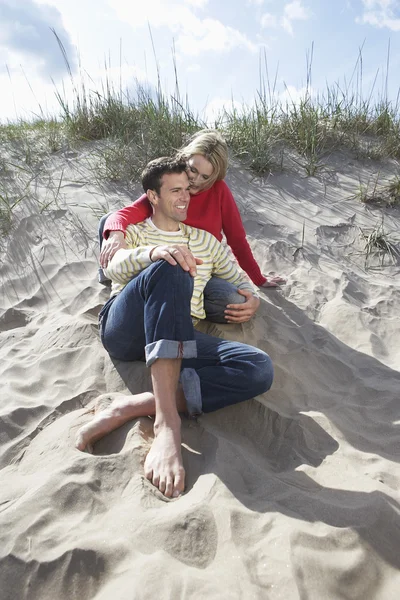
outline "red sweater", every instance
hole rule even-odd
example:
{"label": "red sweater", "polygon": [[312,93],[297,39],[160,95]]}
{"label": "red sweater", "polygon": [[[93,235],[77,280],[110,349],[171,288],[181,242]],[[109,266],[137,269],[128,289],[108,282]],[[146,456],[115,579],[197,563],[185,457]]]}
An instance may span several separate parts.
{"label": "red sweater", "polygon": [[[191,197],[185,224],[208,231],[221,241],[223,232],[240,266],[249,276],[256,285],[262,285],[266,280],[254,258],[246,237],[240,214],[230,189],[224,181],[217,181],[211,188]],[[125,231],[128,225],[142,222],[152,214],[152,210],[146,194],[144,194],[130,206],[123,208],[109,216],[105,224],[103,235],[106,240],[111,231]]]}

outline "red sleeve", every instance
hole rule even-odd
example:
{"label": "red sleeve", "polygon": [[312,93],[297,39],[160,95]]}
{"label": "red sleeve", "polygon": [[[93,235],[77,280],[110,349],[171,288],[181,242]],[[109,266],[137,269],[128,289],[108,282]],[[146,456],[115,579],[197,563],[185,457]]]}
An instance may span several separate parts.
{"label": "red sleeve", "polygon": [[224,185],[221,190],[222,227],[228,243],[237,259],[240,266],[248,275],[255,285],[262,285],[266,280],[261,271],[253,255],[248,242],[246,238],[246,234],[237,205],[229,188],[224,182],[220,182]]}
{"label": "red sleeve", "polygon": [[123,208],[111,214],[106,220],[103,232],[104,239],[107,239],[111,231],[121,231],[125,233],[127,227],[131,224],[136,224],[143,221],[152,214],[152,210],[146,194],[144,194],[131,205]]}

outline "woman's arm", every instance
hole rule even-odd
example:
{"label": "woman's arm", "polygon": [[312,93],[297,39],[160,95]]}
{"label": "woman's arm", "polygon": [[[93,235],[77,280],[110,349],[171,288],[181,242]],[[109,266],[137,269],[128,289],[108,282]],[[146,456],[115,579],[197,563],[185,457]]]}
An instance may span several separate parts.
{"label": "woman's arm", "polygon": [[104,239],[107,240],[111,231],[120,231],[125,234],[126,229],[129,224],[136,224],[143,221],[152,214],[152,210],[146,194],[144,194],[132,204],[117,211],[109,216],[106,221],[104,226],[103,235]]}
{"label": "woman's arm", "polygon": [[221,190],[222,227],[228,243],[237,259],[240,266],[248,275],[255,285],[261,286],[266,282],[266,278],[262,273],[253,255],[246,237],[246,234],[238,208],[231,192],[225,182],[221,182],[224,184]]}
{"label": "woman's arm", "polygon": [[152,210],[146,194],[144,194],[131,205],[123,208],[109,216],[106,221],[104,226],[103,235],[104,240],[101,247],[100,260],[101,267],[106,268],[109,262],[118,250],[126,248],[125,239],[125,232],[128,225],[140,223],[152,214]]}

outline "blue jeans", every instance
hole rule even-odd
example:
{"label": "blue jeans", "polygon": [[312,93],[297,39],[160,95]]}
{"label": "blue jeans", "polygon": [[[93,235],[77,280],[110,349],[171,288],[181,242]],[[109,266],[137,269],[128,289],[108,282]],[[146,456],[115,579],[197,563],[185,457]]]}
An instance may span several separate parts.
{"label": "blue jeans", "polygon": [[[212,322],[219,323],[227,323],[224,312],[228,304],[239,304],[245,302],[245,297],[237,292],[237,288],[232,284],[227,281],[217,277],[211,277],[204,289],[204,307],[206,314],[206,319]],[[105,222],[108,216],[113,213],[109,213],[100,219],[98,232],[100,249],[101,249],[103,238],[103,233]],[[109,282],[100,266],[98,274],[99,282],[106,286]]]}
{"label": "blue jeans", "polygon": [[160,260],[148,267],[126,285],[124,289],[105,304],[99,315],[101,339],[105,348],[112,357],[124,361],[146,360],[147,367],[159,358],[182,359],[180,379],[185,396],[189,414],[194,415],[215,410],[247,400],[265,392],[271,387],[273,378],[272,362],[267,354],[255,347],[210,336],[194,330],[190,312],[190,301],[193,289],[193,278],[179,267]]}

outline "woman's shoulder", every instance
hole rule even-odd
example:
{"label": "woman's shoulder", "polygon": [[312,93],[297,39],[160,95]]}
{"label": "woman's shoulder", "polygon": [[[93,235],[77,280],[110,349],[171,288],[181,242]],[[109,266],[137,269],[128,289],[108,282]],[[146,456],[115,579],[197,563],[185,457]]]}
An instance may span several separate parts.
{"label": "woman's shoulder", "polygon": [[212,186],[209,190],[205,191],[208,192],[208,196],[215,196],[221,199],[221,201],[229,197],[230,199],[232,196],[232,194],[227,184],[224,180],[217,180]]}
{"label": "woman's shoulder", "polygon": [[225,180],[219,180],[217,181],[216,181],[213,187],[220,192],[226,192],[227,190],[230,191],[230,190]]}

